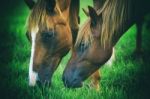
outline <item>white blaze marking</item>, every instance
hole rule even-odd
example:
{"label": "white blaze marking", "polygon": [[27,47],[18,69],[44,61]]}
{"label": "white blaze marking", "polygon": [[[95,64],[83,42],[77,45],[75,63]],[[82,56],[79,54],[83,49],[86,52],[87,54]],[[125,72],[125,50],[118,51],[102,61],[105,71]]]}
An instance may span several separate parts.
{"label": "white blaze marking", "polygon": [[106,64],[109,66],[113,65],[112,64],[115,59],[115,49],[113,48],[112,56],[111,57],[107,62]]}
{"label": "white blaze marking", "polygon": [[38,75],[37,73],[33,71],[33,61],[34,57],[35,47],[36,35],[38,31],[38,28],[36,28],[32,30],[31,33],[32,42],[31,53],[30,61],[29,68],[29,86],[35,86]]}

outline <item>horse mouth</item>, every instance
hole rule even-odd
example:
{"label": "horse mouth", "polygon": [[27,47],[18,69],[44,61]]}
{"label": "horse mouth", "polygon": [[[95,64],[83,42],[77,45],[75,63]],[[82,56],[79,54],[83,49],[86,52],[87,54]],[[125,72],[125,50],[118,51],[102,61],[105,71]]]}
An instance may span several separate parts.
{"label": "horse mouth", "polygon": [[83,85],[82,81],[81,83],[74,84],[71,86],[69,87],[72,88],[79,88],[83,86]]}
{"label": "horse mouth", "polygon": [[64,82],[64,86],[68,88],[79,88],[83,86],[83,85],[82,81],[77,80],[72,82],[67,81],[63,80]]}
{"label": "horse mouth", "polygon": [[68,85],[70,84],[65,84],[65,87],[70,88],[79,88],[83,86],[83,84],[81,83],[77,83],[79,84],[74,84],[70,85],[72,84]]}

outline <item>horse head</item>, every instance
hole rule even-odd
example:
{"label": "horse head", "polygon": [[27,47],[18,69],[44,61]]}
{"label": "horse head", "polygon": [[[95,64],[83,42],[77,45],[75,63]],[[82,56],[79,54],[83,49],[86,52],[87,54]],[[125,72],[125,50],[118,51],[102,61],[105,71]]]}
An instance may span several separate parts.
{"label": "horse head", "polygon": [[59,2],[64,2],[61,0],[38,0],[37,3],[35,3],[33,7],[29,7],[32,8],[31,13],[28,20],[27,32],[27,36],[29,40],[31,43],[31,54],[29,68],[29,85],[31,86],[35,86],[37,79],[42,85],[45,84],[50,84],[51,82],[51,78],[54,72],[58,66],[62,58],[62,57],[66,55],[70,49],[72,44],[72,37],[70,28],[68,20],[69,13],[68,8],[69,10],[69,4],[63,11],[60,6],[60,4],[63,4]]}
{"label": "horse head", "polygon": [[88,7],[89,11],[88,13],[85,13],[90,17],[80,29],[78,35],[76,43],[72,49],[72,54],[71,58],[68,63],[65,69],[63,75],[63,79],[62,77],[65,86],[73,88],[80,87],[82,86],[82,82],[85,80],[101,67],[106,61],[108,61],[112,53],[112,47],[108,46],[107,45],[108,42],[106,42],[106,46],[105,47],[101,45],[100,41],[101,37],[102,26],[103,22],[102,17],[102,12],[101,14],[97,14],[97,12],[92,7]]}

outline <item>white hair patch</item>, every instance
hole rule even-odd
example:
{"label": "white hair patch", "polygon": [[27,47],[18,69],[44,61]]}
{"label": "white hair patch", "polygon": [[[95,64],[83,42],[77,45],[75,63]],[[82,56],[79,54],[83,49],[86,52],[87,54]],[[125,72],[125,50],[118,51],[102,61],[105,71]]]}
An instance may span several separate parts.
{"label": "white hair patch", "polygon": [[36,35],[39,29],[37,27],[31,31],[32,45],[31,50],[31,54],[29,66],[29,86],[35,86],[36,84],[37,79],[38,77],[38,73],[34,72],[33,69],[33,64],[35,49],[35,47]]}

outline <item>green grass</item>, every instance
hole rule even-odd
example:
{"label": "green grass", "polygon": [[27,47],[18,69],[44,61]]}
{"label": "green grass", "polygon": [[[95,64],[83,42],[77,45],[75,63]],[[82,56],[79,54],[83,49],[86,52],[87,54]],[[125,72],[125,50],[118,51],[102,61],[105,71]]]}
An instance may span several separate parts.
{"label": "green grass", "polygon": [[[132,26],[127,32],[120,40],[116,46],[116,55],[115,53],[116,59],[110,68],[110,66],[105,65],[100,69],[102,77],[100,83],[101,87],[99,92],[93,89],[88,88],[86,85],[81,88],[77,89],[71,89],[65,88],[61,79],[62,77],[62,73],[67,62],[70,56],[70,53],[63,59],[53,77],[52,82],[52,86],[49,88],[40,88],[37,86],[31,89],[28,85],[28,67],[30,54],[30,50],[31,46],[27,39],[25,35],[26,29],[24,26],[26,22],[26,19],[30,11],[22,1],[21,2],[18,6],[13,8],[10,12],[9,9],[2,17],[1,15],[0,22],[4,24],[2,24],[0,30],[1,35],[0,54],[0,96],[1,98],[28,99],[32,98],[35,99],[129,99],[127,98],[134,99],[148,99],[149,94],[148,94],[150,87],[150,81],[149,77],[150,73],[150,62],[149,64],[150,58],[150,44],[149,42],[150,38],[150,34],[148,33],[150,30],[146,29],[146,22],[143,27],[143,48],[144,52],[142,57],[136,58],[133,57],[133,52],[135,48],[135,44],[136,26]],[[89,4],[92,4],[91,0],[81,0],[81,7],[85,7]],[[85,20],[86,18],[82,11],[80,12],[81,20],[81,25]],[[88,84],[89,80],[84,83]]]}

